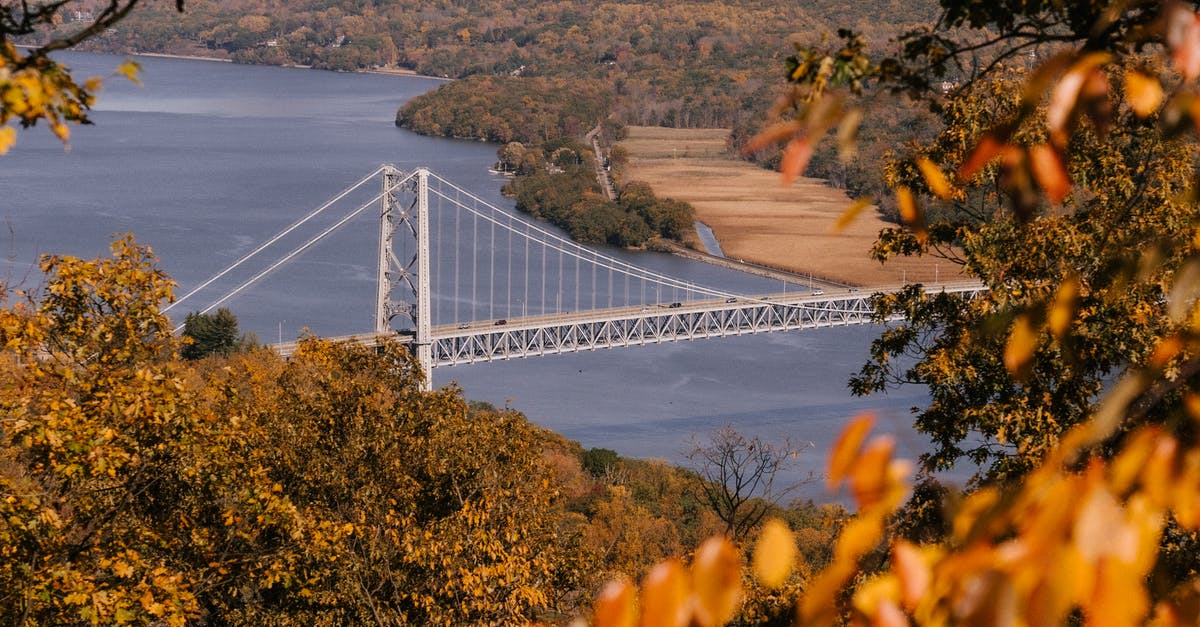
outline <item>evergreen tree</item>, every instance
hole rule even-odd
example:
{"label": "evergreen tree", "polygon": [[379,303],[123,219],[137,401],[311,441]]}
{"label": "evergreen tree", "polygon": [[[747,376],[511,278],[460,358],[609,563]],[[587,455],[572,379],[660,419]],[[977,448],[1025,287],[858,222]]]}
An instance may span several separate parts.
{"label": "evergreen tree", "polygon": [[181,356],[188,360],[198,359],[211,354],[229,355],[238,345],[238,322],[236,316],[228,309],[223,307],[211,314],[196,312],[189,313],[185,320],[182,335],[192,341],[181,349]]}

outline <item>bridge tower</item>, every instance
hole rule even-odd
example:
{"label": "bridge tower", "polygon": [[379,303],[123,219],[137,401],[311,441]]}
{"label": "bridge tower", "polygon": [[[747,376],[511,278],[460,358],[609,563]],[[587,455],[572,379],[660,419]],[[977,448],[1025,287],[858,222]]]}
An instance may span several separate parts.
{"label": "bridge tower", "polygon": [[[422,390],[432,390],[432,364],[430,262],[428,182],[428,169],[420,168],[408,175],[389,165],[383,167],[378,255],[375,333],[379,335],[393,334],[392,319],[399,315],[411,320],[414,335],[409,345],[415,352],[424,375]],[[414,250],[408,261],[402,261],[396,251],[396,238],[403,238]]]}

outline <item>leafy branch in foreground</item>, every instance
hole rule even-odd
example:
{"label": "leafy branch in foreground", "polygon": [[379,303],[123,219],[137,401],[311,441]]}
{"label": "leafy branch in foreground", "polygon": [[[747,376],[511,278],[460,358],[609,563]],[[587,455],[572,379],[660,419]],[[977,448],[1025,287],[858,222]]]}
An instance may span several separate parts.
{"label": "leafy branch in foreground", "polygon": [[[50,57],[51,53],[70,48],[103,32],[127,16],[138,4],[140,0],[110,0],[100,4],[98,11],[93,3],[54,0],[50,2],[3,3],[0,7],[0,155],[5,154],[15,142],[17,130],[9,124],[14,121],[27,128],[44,120],[58,138],[66,142],[69,136],[68,123],[90,124],[87,114],[101,85],[101,79],[91,78],[79,83],[67,68]],[[59,34],[58,29],[63,13],[73,6],[89,10],[95,17],[86,26]],[[52,33],[47,42],[23,50],[14,45],[13,39],[44,31]],[[117,73],[137,82],[138,65],[127,60],[117,68]],[[174,0],[176,10],[182,12],[185,0]]]}

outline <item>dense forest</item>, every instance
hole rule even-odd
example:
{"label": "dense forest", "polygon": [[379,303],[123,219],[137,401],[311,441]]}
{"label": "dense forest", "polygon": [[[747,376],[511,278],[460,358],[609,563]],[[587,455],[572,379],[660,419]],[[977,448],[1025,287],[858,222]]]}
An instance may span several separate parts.
{"label": "dense forest", "polygon": [[[727,127],[774,98],[770,95],[780,84],[782,60],[794,42],[815,43],[844,26],[856,28],[879,46],[912,24],[927,22],[937,13],[928,0],[892,0],[868,5],[820,0],[790,7],[762,0],[716,0],[675,3],[562,1],[517,7],[493,0],[432,3],[405,0],[388,2],[299,0],[295,2],[193,0],[180,15],[167,3],[150,3],[86,45],[103,50],[216,55],[247,63],[289,64],[341,70],[404,68],[428,75],[460,78],[476,74],[550,77],[573,81],[599,81],[609,86],[618,97],[614,109],[623,123],[685,127]],[[72,15],[67,11],[59,29],[73,28]]]}
{"label": "dense forest", "polygon": [[[249,342],[206,343],[206,354],[177,350],[201,345],[199,338],[236,335],[236,320],[227,312],[189,317],[188,339],[180,344],[158,306],[170,297],[171,282],[129,237],[116,243],[110,259],[45,258],[46,288],[32,299],[0,285],[0,463],[0,617],[38,624],[157,622],[168,624],[512,624],[534,619],[557,620],[580,613],[603,580],[621,572],[638,572],[728,526],[736,513],[713,505],[703,476],[655,462],[629,460],[603,449],[587,449],[531,424],[517,412],[466,401],[454,386],[431,392],[419,391],[420,374],[410,354],[396,342],[372,349],[306,338],[290,362]],[[761,511],[790,521],[801,534],[807,559],[817,566],[830,560],[829,542],[847,515],[841,508],[798,503],[787,509],[760,501]],[[748,612],[783,612],[765,594],[746,607]]]}
{"label": "dense forest", "polygon": [[613,89],[604,83],[596,81],[549,78],[515,78],[504,76],[473,76],[444,86],[411,99],[400,108],[396,117],[396,124],[423,134],[484,140],[497,143],[518,142],[536,147],[555,138],[580,138],[609,114],[615,100]]}

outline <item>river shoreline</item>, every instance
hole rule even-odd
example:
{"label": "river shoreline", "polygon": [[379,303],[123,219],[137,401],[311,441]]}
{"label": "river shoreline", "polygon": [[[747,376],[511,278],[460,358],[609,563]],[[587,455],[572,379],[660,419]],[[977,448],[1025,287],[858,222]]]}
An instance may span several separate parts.
{"label": "river shoreline", "polygon": [[[361,74],[374,74],[427,79],[445,82],[451,82],[458,79],[447,77],[443,77],[421,74],[415,71],[402,68],[385,68],[359,69],[349,72],[342,70],[328,70],[307,65],[295,64],[250,64],[271,67],[278,67]],[[76,48],[82,52],[88,52],[139,57],[161,58],[224,63],[238,63],[232,59],[223,57],[196,54],[172,53],[115,51],[83,45]],[[15,44],[18,49],[33,49],[39,46],[23,44]]]}

